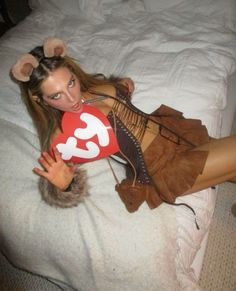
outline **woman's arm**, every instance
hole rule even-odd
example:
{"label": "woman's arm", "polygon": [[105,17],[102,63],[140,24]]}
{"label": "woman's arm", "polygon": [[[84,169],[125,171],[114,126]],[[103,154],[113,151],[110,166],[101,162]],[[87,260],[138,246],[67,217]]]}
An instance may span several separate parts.
{"label": "woman's arm", "polygon": [[[105,95],[113,97],[116,99],[118,98],[117,95],[117,89],[121,90],[122,94],[127,97],[130,98],[135,88],[134,83],[131,78],[126,77],[124,78],[111,78],[112,83],[110,84],[104,84],[95,86],[89,89],[89,94],[83,94],[84,99],[86,100],[91,98],[91,94],[96,95]],[[112,107],[114,103],[114,99],[108,98],[100,102],[96,102],[97,105],[101,111],[105,114],[107,114],[107,110],[109,112]],[[103,108],[104,104],[107,108]]]}
{"label": "woman's arm", "polygon": [[[123,89],[127,90],[128,95],[131,96],[135,89],[134,83],[132,79],[129,77],[120,77],[115,75],[111,75],[108,77],[107,77],[103,74],[97,74],[93,76],[102,82],[101,83],[113,85],[115,87],[123,87]],[[100,85],[96,84],[98,85],[94,85],[95,88],[100,87]]]}
{"label": "woman's arm", "polygon": [[108,95],[115,97],[116,93],[115,86],[115,84],[124,86],[127,90],[129,95],[133,95],[132,94],[134,91],[135,87],[134,83],[132,79],[128,77],[121,78],[117,78],[111,77],[111,81],[114,85],[108,85],[110,84],[103,85],[99,85],[90,89],[89,91],[102,93]]}

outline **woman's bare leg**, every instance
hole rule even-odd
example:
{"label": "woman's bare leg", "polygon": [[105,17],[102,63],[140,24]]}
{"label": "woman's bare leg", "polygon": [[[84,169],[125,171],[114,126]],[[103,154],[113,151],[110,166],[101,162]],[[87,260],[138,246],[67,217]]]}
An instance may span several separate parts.
{"label": "woman's bare leg", "polygon": [[225,138],[219,139],[215,139],[208,143],[200,146],[194,150],[205,150],[210,151],[202,174],[199,175],[192,188],[183,194],[188,194],[199,191],[206,188],[210,187],[223,182],[228,181],[236,182],[236,136],[230,136]]}

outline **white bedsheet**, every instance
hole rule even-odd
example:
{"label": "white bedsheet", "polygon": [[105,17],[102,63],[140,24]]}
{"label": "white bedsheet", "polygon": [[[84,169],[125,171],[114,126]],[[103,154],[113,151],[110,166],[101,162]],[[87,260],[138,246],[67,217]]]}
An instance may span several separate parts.
{"label": "white bedsheet", "polygon": [[[81,290],[198,290],[194,272],[191,268],[191,264],[209,225],[214,208],[214,190],[206,190],[180,199],[191,205],[196,210],[200,231],[196,230],[192,213],[183,207],[174,207],[163,204],[157,209],[151,211],[144,205],[134,214],[127,213],[114,190],[114,181],[107,164],[104,160],[82,166],[88,171],[90,189],[88,198],[76,208],[64,210],[54,209],[41,202],[37,187],[37,177],[30,172],[36,162],[39,152],[31,120],[21,102],[19,89],[10,79],[8,75],[10,68],[20,54],[28,51],[36,45],[40,45],[45,37],[55,35],[64,39],[68,45],[68,51],[87,71],[130,76],[135,82],[136,88],[132,101],[145,112],[150,112],[163,103],[184,112],[186,117],[200,118],[207,126],[210,134],[217,137],[221,135],[222,113],[227,105],[227,78],[236,68],[236,26],[231,7],[235,1],[188,0],[166,10],[153,13],[140,9],[129,11],[119,4],[111,9],[112,13],[101,18],[92,20],[81,16],[64,16],[55,11],[41,10],[35,11],[23,22],[6,34],[0,42],[0,100],[1,134],[4,138],[1,143],[0,240],[1,250],[18,266],[69,284]],[[125,175],[119,165],[114,165],[116,171],[121,178]],[[9,183],[13,174],[16,179],[15,185]]]}

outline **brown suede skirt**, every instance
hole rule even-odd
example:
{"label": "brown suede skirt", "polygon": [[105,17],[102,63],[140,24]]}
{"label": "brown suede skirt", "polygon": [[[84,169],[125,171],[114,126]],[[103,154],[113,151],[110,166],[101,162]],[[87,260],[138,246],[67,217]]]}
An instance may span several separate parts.
{"label": "brown suede skirt", "polygon": [[206,127],[202,125],[201,121],[196,119],[188,119],[184,118],[182,113],[164,105],[162,105],[152,114],[152,118],[162,125],[157,136],[150,145],[144,152],[144,157],[149,173],[153,180],[155,190],[162,200],[170,202],[174,202],[177,197],[183,194],[193,186],[198,176],[201,175],[208,155],[207,151],[196,150],[195,148],[202,144],[209,142],[210,138],[207,131]]}

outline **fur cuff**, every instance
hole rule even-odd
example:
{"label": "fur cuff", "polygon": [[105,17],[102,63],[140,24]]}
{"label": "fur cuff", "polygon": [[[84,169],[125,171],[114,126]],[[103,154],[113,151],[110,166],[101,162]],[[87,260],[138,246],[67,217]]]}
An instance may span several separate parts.
{"label": "fur cuff", "polygon": [[62,191],[57,188],[46,179],[42,177],[40,177],[39,184],[39,189],[41,193],[43,200],[47,203],[52,206],[64,208],[68,208],[70,207],[77,206],[79,202],[81,202],[86,194],[87,190],[86,179],[86,171],[85,171],[81,169],[77,169],[75,173],[74,180],[72,184],[71,185],[71,191],[66,192]]}

